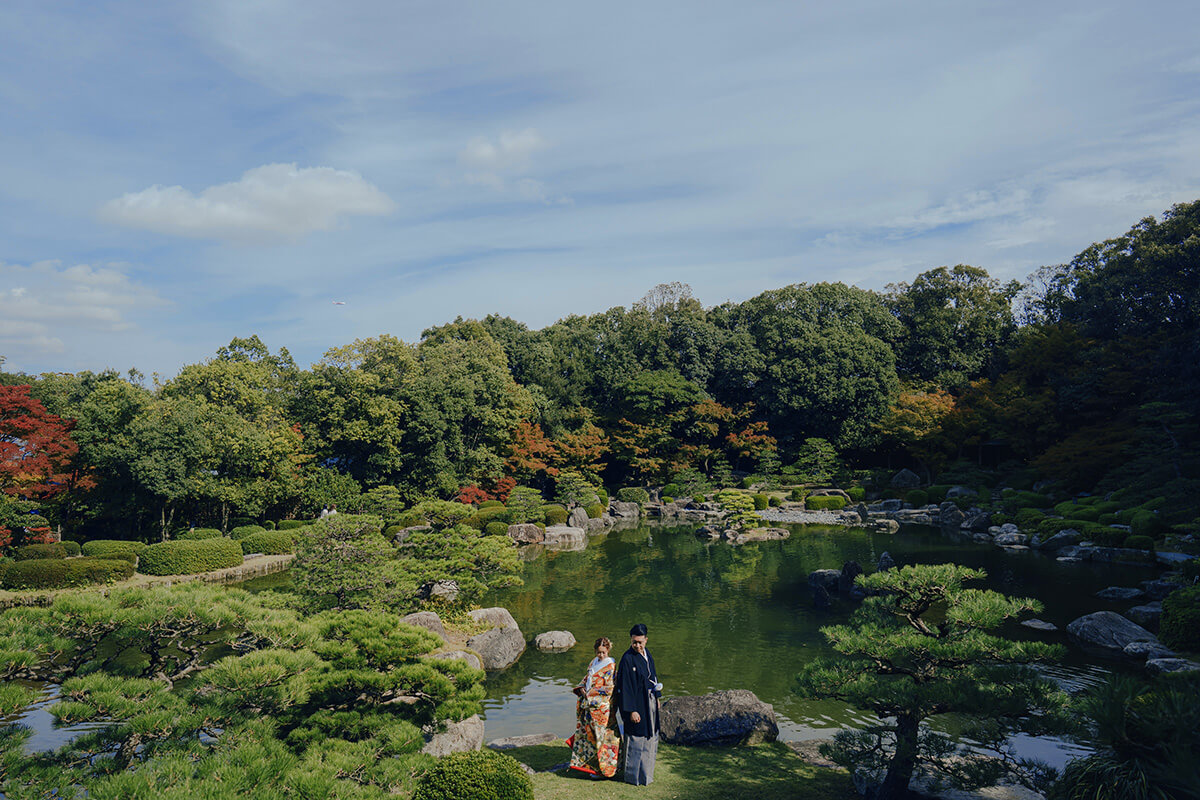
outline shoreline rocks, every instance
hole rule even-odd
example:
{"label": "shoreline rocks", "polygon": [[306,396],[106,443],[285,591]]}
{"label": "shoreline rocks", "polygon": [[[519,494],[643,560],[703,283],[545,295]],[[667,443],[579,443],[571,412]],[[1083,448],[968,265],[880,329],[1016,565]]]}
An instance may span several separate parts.
{"label": "shoreline rocks", "polygon": [[509,610],[499,607],[469,611],[469,616],[476,620],[491,625],[490,629],[467,640],[466,646],[479,655],[483,668],[488,671],[495,671],[505,669],[517,661],[526,648],[525,639]]}
{"label": "shoreline rocks", "polygon": [[758,699],[753,692],[746,690],[726,690],[704,695],[671,697],[663,702],[661,724],[663,741],[669,744],[691,746],[715,746],[750,745],[774,741],[778,738],[778,727],[772,706]]}
{"label": "shoreline rocks", "polygon": [[1067,629],[1069,634],[1082,643],[1108,652],[1113,655],[1121,655],[1126,646],[1134,642],[1158,642],[1154,634],[1121,615],[1111,611],[1100,611],[1079,617],[1068,624]]}

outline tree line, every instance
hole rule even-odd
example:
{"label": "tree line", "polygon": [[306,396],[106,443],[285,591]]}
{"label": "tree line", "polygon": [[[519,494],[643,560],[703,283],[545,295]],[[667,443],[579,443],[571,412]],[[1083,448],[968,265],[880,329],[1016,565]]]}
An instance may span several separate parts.
{"label": "tree line", "polygon": [[1169,497],[1189,519],[1197,514],[1200,381],[1200,200],[1143,220],[1123,235],[1090,246],[1066,264],[1041,267],[1023,283],[998,281],[976,265],[939,266],[879,293],[837,283],[796,284],[707,308],[682,283],[659,285],[630,307],[566,318],[539,330],[498,314],[429,328],[415,344],[384,334],[332,349],[305,370],[283,348],[273,352],[257,335],[234,339],[212,357],[148,387],[137,370],[0,376],[0,527],[30,512],[71,529],[146,538],[185,526],[307,515],[330,503],[353,508],[366,490],[393,486],[404,500],[503,497],[516,484],[552,489],[558,474],[569,471],[610,487],[661,484],[690,469],[726,486],[735,473],[811,472],[813,459],[832,463],[834,475],[909,465],[928,480],[967,461],[1036,472],[1070,490],[1092,491],[1131,487]]}

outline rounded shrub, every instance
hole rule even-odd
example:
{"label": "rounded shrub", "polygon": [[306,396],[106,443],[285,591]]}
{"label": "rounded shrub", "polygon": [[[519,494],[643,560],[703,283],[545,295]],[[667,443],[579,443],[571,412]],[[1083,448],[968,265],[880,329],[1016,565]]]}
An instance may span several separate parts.
{"label": "rounded shrub", "polygon": [[1014,520],[1018,527],[1024,530],[1036,528],[1046,517],[1043,512],[1035,508],[1023,508],[1016,513]]}
{"label": "rounded shrub", "polygon": [[137,557],[147,548],[146,544],[141,542],[124,540],[94,540],[81,544],[81,554],[86,557],[109,558],[120,558],[131,561],[136,561]]}
{"label": "rounded shrub", "polygon": [[486,523],[484,531],[485,534],[491,536],[498,536],[507,535],[509,524],[496,520]]}
{"label": "rounded shrub", "polygon": [[781,498],[773,495],[768,497],[768,507],[780,507],[782,502]]}
{"label": "rounded shrub", "polygon": [[673,503],[676,499],[672,496],[668,495],[660,495],[660,500],[664,503]]}
{"label": "rounded shrub", "polygon": [[1154,550],[1154,538],[1147,536],[1134,534],[1126,536],[1121,545],[1124,548],[1150,551]]}
{"label": "rounded shrub", "polygon": [[668,483],[662,487],[660,494],[663,495],[677,496],[681,493],[681,489],[679,485],[675,483]]}
{"label": "rounded shrub", "polygon": [[229,537],[234,540],[242,540],[249,536],[260,533],[267,532],[265,527],[257,525],[240,526],[230,530]]}
{"label": "rounded shrub", "polygon": [[261,523],[263,527],[267,530],[276,530],[277,526],[275,522],[271,520],[266,520]]}
{"label": "rounded shrub", "polygon": [[769,496],[762,493],[753,494],[753,501],[755,510],[763,510],[769,507]]}
{"label": "rounded shrub", "polygon": [[219,529],[211,528],[194,528],[180,534],[175,538],[178,540],[201,540],[219,538],[223,537],[222,533]]}
{"label": "rounded shrub", "polygon": [[405,529],[400,524],[394,524],[386,527],[382,532],[385,538],[391,539]]}
{"label": "rounded shrub", "polygon": [[460,523],[481,532],[483,531],[486,523],[477,513],[465,519]]}
{"label": "rounded shrub", "polygon": [[291,530],[303,527],[309,523],[305,520],[280,520],[276,527],[279,530]]}
{"label": "rounded shrub", "polygon": [[475,514],[485,525],[493,520],[507,522],[509,518],[509,511],[502,503],[494,506],[481,507]]}
{"label": "rounded shrub", "polygon": [[794,488],[790,491],[788,499],[793,502],[803,502],[807,496],[807,490],[800,488]]}
{"label": "rounded shrub", "polygon": [[134,572],[134,564],[127,560],[83,557],[68,559],[38,559],[0,563],[0,588],[13,590],[28,589],[52,589],[113,582],[130,578]]}
{"label": "rounded shrub", "polygon": [[238,541],[243,554],[256,553],[261,553],[265,555],[273,555],[293,553],[295,549],[293,534],[288,531],[262,531],[250,534]]}
{"label": "rounded shrub", "polygon": [[1160,619],[1159,636],[1163,643],[1174,649],[1189,651],[1200,651],[1200,585],[1194,585],[1170,593],[1162,602],[1162,615]]}
{"label": "rounded shrub", "polygon": [[414,800],[534,800],[533,783],[515,759],[502,753],[485,748],[480,750],[454,753],[439,759],[419,781],[412,796]]}
{"label": "rounded shrub", "polygon": [[504,505],[501,501],[497,500],[489,500],[481,503],[478,507],[481,510],[490,508],[503,507]]}
{"label": "rounded shrub", "polygon": [[585,510],[590,520],[591,519],[597,519],[602,517],[605,511],[605,506],[600,503],[596,503],[587,506]]}
{"label": "rounded shrub", "polygon": [[864,487],[857,486],[846,489],[846,491],[852,501],[857,503],[864,501],[866,494],[866,490]]}
{"label": "rounded shrub", "polygon": [[702,494],[696,494],[691,497],[693,502],[698,503],[702,503],[707,502],[707,497]]}
{"label": "rounded shrub", "polygon": [[545,521],[548,526],[563,525],[567,522],[568,516],[568,512],[564,506],[556,504],[549,504],[542,507],[545,515]]}
{"label": "rounded shrub", "polygon": [[946,496],[950,488],[953,488],[948,484],[934,484],[927,488],[927,493],[931,502],[940,503],[946,500]]}
{"label": "rounded shrub", "polygon": [[924,490],[918,489],[914,489],[905,494],[905,502],[915,507],[922,507],[929,504],[929,494]]}
{"label": "rounded shrub", "polygon": [[1120,523],[1118,514],[1114,513],[1103,513],[1099,515],[1098,521],[1102,524],[1107,525],[1117,524]]}
{"label": "rounded shrub", "polygon": [[59,543],[65,548],[68,557],[80,556],[81,552],[81,548],[79,543],[72,541],[64,540]]}
{"label": "rounded shrub", "polygon": [[1132,515],[1129,524],[1134,534],[1153,537],[1164,529],[1160,519],[1153,511],[1139,510]]}
{"label": "rounded shrub", "polygon": [[40,543],[27,545],[16,548],[13,552],[13,556],[16,561],[21,561],[41,559],[66,559],[68,550],[60,543]]}
{"label": "rounded shrub", "polygon": [[826,496],[811,496],[805,499],[805,507],[809,510],[839,510],[844,508],[847,504],[846,498],[840,495],[830,495]]}
{"label": "rounded shrub", "polygon": [[243,562],[243,551],[240,543],[228,538],[215,538],[198,540],[177,540],[150,545],[140,556],[139,571],[147,575],[174,575],[199,573],[236,566]]}
{"label": "rounded shrub", "polygon": [[747,490],[752,489],[755,481],[753,476],[748,476],[743,478],[739,487]]}
{"label": "rounded shrub", "polygon": [[618,490],[617,497],[620,502],[634,502],[644,506],[650,499],[648,492],[644,489],[639,487],[628,487]]}
{"label": "rounded shrub", "polygon": [[600,503],[606,508],[607,508],[610,502],[610,494],[603,488],[598,488],[596,491]]}

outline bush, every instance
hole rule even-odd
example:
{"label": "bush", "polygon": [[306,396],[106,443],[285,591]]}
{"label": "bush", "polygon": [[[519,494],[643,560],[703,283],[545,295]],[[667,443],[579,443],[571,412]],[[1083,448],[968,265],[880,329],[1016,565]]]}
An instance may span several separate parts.
{"label": "bush", "polygon": [[548,526],[561,525],[566,524],[568,517],[568,513],[565,507],[557,504],[549,504],[542,507],[545,515],[545,521]]}
{"label": "bush", "polygon": [[394,524],[386,527],[382,532],[385,537],[390,540],[394,538],[399,533],[405,529],[400,524]]}
{"label": "bush", "polygon": [[922,507],[929,504],[929,496],[926,491],[919,489],[915,489],[908,492],[905,496],[905,502],[915,507]]}
{"label": "bush", "polygon": [[1140,510],[1132,515],[1129,523],[1134,534],[1153,537],[1162,532],[1165,527],[1159,518],[1153,511]]}
{"label": "bush", "polygon": [[262,533],[266,531],[264,527],[256,525],[249,525],[245,526],[239,526],[232,529],[229,534],[229,538],[236,540],[241,540],[255,534]]}
{"label": "bush", "polygon": [[310,523],[302,520],[280,520],[277,526],[277,530],[291,530],[303,527]]}
{"label": "bush", "polygon": [[501,501],[497,500],[489,500],[485,501],[478,506],[479,509],[502,507],[504,505]]}
{"label": "bush", "polygon": [[596,489],[600,504],[607,508],[609,506],[610,500],[609,492],[603,488]]}
{"label": "bush", "polygon": [[752,489],[755,482],[754,476],[748,476],[743,478],[741,482],[740,487],[747,490]]}
{"label": "bush", "polygon": [[663,495],[677,496],[682,493],[680,486],[675,483],[668,483],[662,487],[660,494]]}
{"label": "bush", "polygon": [[119,558],[135,562],[137,558],[147,547],[146,543],[124,540],[95,540],[81,544],[82,555],[86,557],[107,558]]}
{"label": "bush", "polygon": [[782,502],[780,498],[773,495],[768,497],[768,503],[769,507],[780,507]]}
{"label": "bush", "polygon": [[1154,551],[1154,538],[1142,535],[1128,535],[1123,541],[1121,546],[1125,548],[1150,551]]}
{"label": "bush", "polygon": [[174,575],[199,573],[240,565],[243,561],[243,551],[240,543],[223,537],[210,539],[169,541],[151,545],[140,555],[139,571],[147,575]]}
{"label": "bush", "polygon": [[419,513],[411,509],[402,513],[396,523],[404,528],[418,526],[428,524],[424,517]]}
{"label": "bush", "polygon": [[484,531],[485,534],[491,536],[498,536],[507,535],[509,524],[499,521],[491,521],[486,524]]}
{"label": "bush", "polygon": [[1117,524],[1120,523],[1119,515],[1115,513],[1103,513],[1099,515],[1098,521],[1102,524],[1107,525]]}
{"label": "bush", "polygon": [[617,497],[620,502],[635,502],[642,506],[648,503],[650,499],[648,492],[644,489],[639,487],[628,487],[618,490]]}
{"label": "bush", "polygon": [[232,527],[237,527],[257,524],[253,518],[242,516],[234,516],[229,518],[228,524]]}
{"label": "bush", "polygon": [[59,543],[65,548],[68,557],[78,556],[81,552],[81,548],[78,542],[64,540]]}
{"label": "bush", "polygon": [[68,550],[60,543],[42,543],[40,544],[31,544],[16,548],[13,552],[13,556],[16,561],[23,561],[41,559],[66,559]]}
{"label": "bush", "polygon": [[603,516],[605,510],[605,506],[599,503],[595,503],[586,507],[585,509],[589,519],[597,519]]}
{"label": "bush", "polygon": [[803,502],[808,494],[807,490],[800,488],[793,488],[789,494],[789,500],[793,502]]}
{"label": "bush", "polygon": [[1035,529],[1045,518],[1045,514],[1041,511],[1035,508],[1023,508],[1018,511],[1015,516],[1015,522],[1021,530]]}
{"label": "bush", "polygon": [[809,510],[839,510],[845,508],[847,504],[846,498],[840,495],[830,495],[826,496],[811,496],[805,499],[805,507]]}
{"label": "bush", "polygon": [[762,493],[757,493],[752,496],[755,510],[758,511],[768,508],[769,504],[769,495]]}
{"label": "bush", "polygon": [[266,520],[262,522],[262,526],[267,530],[277,530],[276,522],[270,520]]}
{"label": "bush", "polygon": [[676,499],[672,496],[668,495],[660,495],[661,502],[666,503],[673,503]]}
{"label": "bush", "polygon": [[1173,649],[1189,651],[1200,651],[1200,584],[1172,592],[1162,602],[1163,612],[1160,620],[1159,635],[1162,642]]}
{"label": "bush", "polygon": [[866,489],[863,487],[849,487],[846,491],[852,501],[856,503],[864,501],[866,494]]}
{"label": "bush", "polygon": [[239,542],[243,554],[256,553],[267,555],[273,555],[294,553],[295,549],[293,534],[287,531],[264,531],[251,534],[243,538]]}
{"label": "bush", "polygon": [[938,484],[929,486],[926,492],[931,502],[940,503],[944,501],[949,490],[952,486],[948,484]]}
{"label": "bush", "polygon": [[0,563],[0,589],[51,589],[110,582],[127,579],[134,574],[134,564],[127,560],[84,557],[69,559],[38,559],[14,562]]}
{"label": "bush", "polygon": [[695,503],[702,503],[707,502],[707,497],[703,494],[694,494],[691,499]]}
{"label": "bush", "polygon": [[533,784],[517,761],[510,756],[486,748],[481,750],[454,753],[438,759],[426,774],[422,776],[412,796],[413,800],[534,800]]}
{"label": "bush", "polygon": [[223,534],[219,529],[209,528],[194,528],[180,534],[175,538],[178,540],[204,540],[209,539],[222,538]]}
{"label": "bush", "polygon": [[502,504],[492,506],[482,507],[477,511],[475,516],[479,518],[482,522],[484,527],[491,521],[499,521],[507,523],[509,521],[510,511]]}

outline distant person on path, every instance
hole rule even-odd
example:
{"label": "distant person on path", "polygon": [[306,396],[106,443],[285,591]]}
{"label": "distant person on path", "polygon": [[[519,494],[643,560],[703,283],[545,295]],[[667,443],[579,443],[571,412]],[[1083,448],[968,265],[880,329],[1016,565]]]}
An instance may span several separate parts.
{"label": "distant person on path", "polygon": [[649,785],[652,781],[660,728],[659,714],[662,685],[658,680],[654,659],[646,649],[647,627],[639,622],[630,631],[631,646],[623,655],[617,670],[614,700],[620,713],[623,729],[622,750],[625,756],[625,782],[637,785]]}
{"label": "distant person on path", "polygon": [[616,731],[609,727],[616,664],[609,655],[612,644],[608,638],[602,636],[594,643],[595,657],[590,663],[585,677],[573,690],[577,697],[577,725],[571,744],[570,768],[598,777],[612,778],[616,773],[620,743]]}
{"label": "distant person on path", "polygon": [[320,513],[319,518],[323,519],[328,516],[330,512],[329,509],[329,505],[324,505]]}

